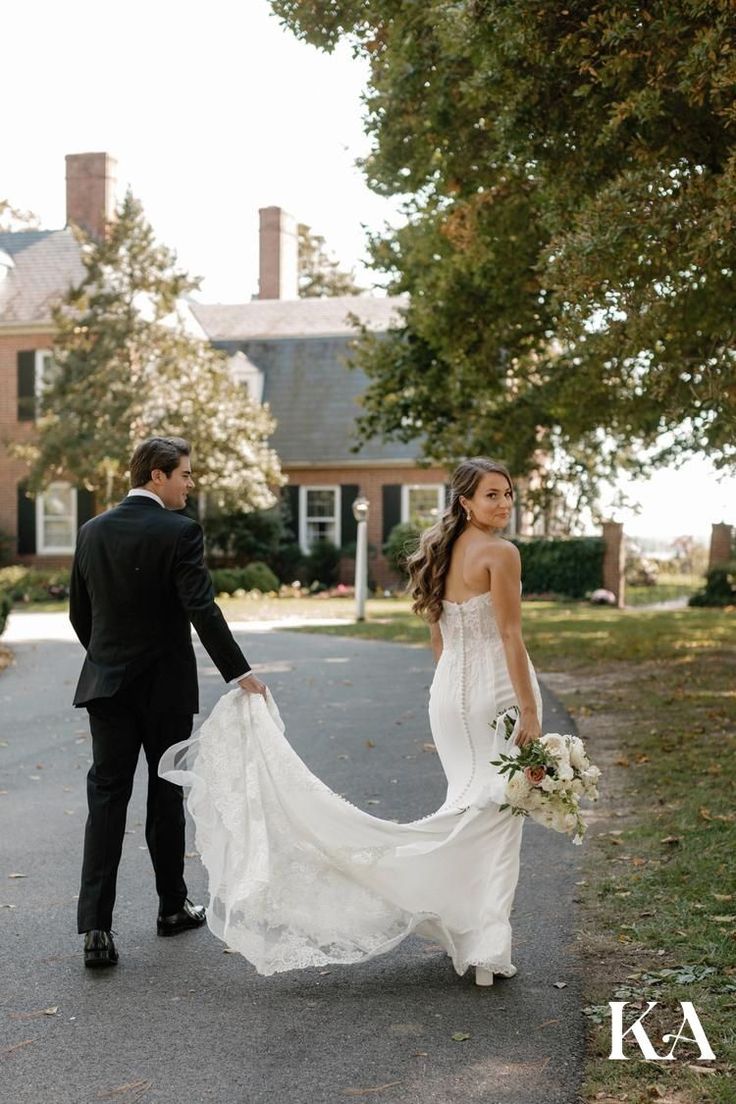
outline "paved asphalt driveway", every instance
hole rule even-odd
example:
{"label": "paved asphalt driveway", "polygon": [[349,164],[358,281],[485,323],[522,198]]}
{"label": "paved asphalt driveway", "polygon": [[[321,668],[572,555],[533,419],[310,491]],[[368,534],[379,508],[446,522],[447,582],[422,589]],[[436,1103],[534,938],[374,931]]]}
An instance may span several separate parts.
{"label": "paved asphalt driveway", "polygon": [[[111,971],[85,971],[75,927],[75,905],[85,814],[85,775],[91,756],[85,713],[69,706],[83,651],[62,628],[41,635],[59,638],[13,643],[17,664],[0,675],[0,1097],[6,1104],[83,1104],[98,1101],[186,1104],[318,1104],[354,1100],[399,1104],[578,1104],[584,1034],[573,900],[581,848],[531,823],[525,823],[520,884],[512,918],[517,976],[485,990],[457,977],[441,949],[418,938],[364,965],[259,977],[245,959],[230,953],[205,929],[165,940],[155,937],[156,897],[142,830],[145,788],[141,769],[131,803],[114,920],[121,963]],[[355,803],[387,817],[410,819],[433,810],[443,798],[442,772],[429,742],[426,708],[432,665],[429,651],[405,646],[276,631],[238,634],[245,651],[272,688],[294,745],[316,774]],[[203,717],[224,689],[219,676],[198,644]],[[194,901],[204,900],[205,880],[198,858],[189,854],[186,873]],[[545,729],[565,731],[571,724],[547,697]],[[16,617],[12,635],[24,636]]]}

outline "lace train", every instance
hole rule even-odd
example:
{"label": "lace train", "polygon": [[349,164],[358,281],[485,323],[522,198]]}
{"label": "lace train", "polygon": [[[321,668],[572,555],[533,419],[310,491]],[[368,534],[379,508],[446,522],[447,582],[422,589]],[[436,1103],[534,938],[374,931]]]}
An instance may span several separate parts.
{"label": "lace train", "polygon": [[354,963],[388,951],[413,931],[444,945],[459,975],[476,963],[503,975],[510,970],[510,927],[508,915],[518,874],[518,854],[522,821],[481,795],[464,809],[446,805],[428,817],[404,825],[379,819],[353,806],[314,776],[288,743],[275,701],[236,691],[225,694],[194,738],[169,748],[160,761],[159,775],[188,788],[187,803],[195,824],[196,845],[209,876],[208,925],[217,936],[246,957],[261,974],[338,963]]}

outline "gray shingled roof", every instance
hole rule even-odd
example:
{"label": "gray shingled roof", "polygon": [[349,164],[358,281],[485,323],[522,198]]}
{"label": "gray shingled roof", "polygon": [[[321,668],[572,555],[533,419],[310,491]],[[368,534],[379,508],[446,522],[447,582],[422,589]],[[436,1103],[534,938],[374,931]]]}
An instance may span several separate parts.
{"label": "gray shingled roof", "polygon": [[72,283],[80,283],[85,273],[80,257],[80,248],[70,228],[56,231],[40,230],[0,233],[0,250],[12,257],[13,267],[0,269],[0,326],[51,322],[51,307],[61,298]]}
{"label": "gray shingled roof", "polygon": [[251,340],[256,338],[301,337],[354,334],[354,329],[348,320],[350,314],[355,314],[371,331],[384,332],[390,324],[399,321],[399,309],[409,301],[403,297],[374,298],[359,296],[334,297],[287,300],[259,300],[233,305],[208,305],[191,302],[191,306],[200,323],[212,340],[217,342]]}
{"label": "gray shingled roof", "polygon": [[364,461],[414,460],[421,454],[419,443],[383,442],[377,438],[363,446],[358,454],[352,453],[356,419],[362,410],[357,399],[368,387],[368,379],[362,371],[346,367],[352,336],[331,336],[323,337],[297,337],[216,343],[231,353],[240,350],[264,373],[263,401],[269,404],[278,424],[270,442],[285,465],[300,463],[311,464]]}

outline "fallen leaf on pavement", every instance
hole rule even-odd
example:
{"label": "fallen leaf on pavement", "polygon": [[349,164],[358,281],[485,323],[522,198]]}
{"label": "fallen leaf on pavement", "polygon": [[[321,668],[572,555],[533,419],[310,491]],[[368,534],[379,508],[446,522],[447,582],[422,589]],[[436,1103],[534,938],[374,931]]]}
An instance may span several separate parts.
{"label": "fallen leaf on pavement", "polygon": [[13,1012],[9,1013],[10,1018],[16,1020],[30,1020],[40,1018],[44,1016],[50,1016],[55,1015],[58,1011],[58,1006],[52,1006],[50,1007],[30,1012]]}
{"label": "fallen leaf on pavement", "polygon": [[558,982],[553,983],[555,988],[561,989],[567,987],[567,983],[558,981]]}
{"label": "fallen leaf on pavement", "polygon": [[470,1034],[465,1032],[455,1032],[451,1037],[452,1041],[461,1042],[470,1039]]}
{"label": "fallen leaf on pavement", "polygon": [[376,745],[374,741],[370,739],[366,739],[365,744],[367,748],[375,748]]}
{"label": "fallen leaf on pavement", "polygon": [[15,872],[8,875],[8,878],[13,879],[22,879],[27,877],[27,875],[22,873]]}
{"label": "fallen leaf on pavement", "polygon": [[538,1024],[538,1029],[544,1028],[551,1025],[556,1024],[560,1022],[560,1020],[556,1018],[545,1021],[539,1025]]}
{"label": "fallen leaf on pavement", "polygon": [[356,1097],[361,1096],[365,1096],[382,1092],[386,1089],[400,1085],[402,1081],[395,1081],[386,1084],[364,1088],[349,1088],[344,1091],[345,1095]]}
{"label": "fallen leaf on pavement", "polygon": [[16,1050],[31,1044],[33,1040],[27,1039],[1,1049],[0,1050],[0,1056],[9,1054]]}
{"label": "fallen leaf on pavement", "polygon": [[152,1086],[152,1081],[142,1079],[117,1086],[111,1090],[99,1091],[97,1095],[97,1099],[109,1099],[115,1096],[130,1093],[136,1093],[135,1099],[139,1098],[145,1091]]}

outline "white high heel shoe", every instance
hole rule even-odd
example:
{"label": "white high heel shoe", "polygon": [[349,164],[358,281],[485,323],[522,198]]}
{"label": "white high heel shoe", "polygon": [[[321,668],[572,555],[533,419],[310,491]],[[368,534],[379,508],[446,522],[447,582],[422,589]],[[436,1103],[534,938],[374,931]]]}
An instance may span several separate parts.
{"label": "white high heel shoe", "polygon": [[[493,985],[494,975],[493,971],[484,968],[476,965],[475,970],[475,985],[486,987]],[[503,971],[501,976],[508,977],[512,977],[517,973],[517,969],[512,963],[508,969]]]}

